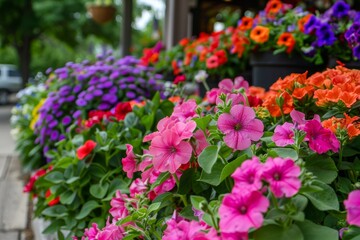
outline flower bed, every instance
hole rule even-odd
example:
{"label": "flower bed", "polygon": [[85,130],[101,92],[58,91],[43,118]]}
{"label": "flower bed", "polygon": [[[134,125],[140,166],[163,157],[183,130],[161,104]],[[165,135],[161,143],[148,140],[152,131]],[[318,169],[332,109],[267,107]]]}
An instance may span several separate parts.
{"label": "flower bed", "polygon": [[206,100],[172,98],[175,104],[156,95],[152,101],[131,107],[123,102],[115,109],[129,109],[125,118],[117,117],[120,112],[102,111],[90,112],[85,120],[68,137],[56,144],[55,160],[34,174],[26,188],[37,197],[36,214],[52,222],[44,233],[57,232],[61,238],[64,230],[70,231],[66,238],[74,236],[85,239],[184,239],[286,239],[290,237],[298,239],[338,239],[340,234],[343,239],[354,239],[360,232],[358,217],[359,173],[358,145],[360,140],[359,109],[359,71],[340,67],[309,76],[305,74],[293,74],[275,82],[267,93],[260,88],[250,86],[243,78],[225,79],[220,82],[218,87],[208,92]]}

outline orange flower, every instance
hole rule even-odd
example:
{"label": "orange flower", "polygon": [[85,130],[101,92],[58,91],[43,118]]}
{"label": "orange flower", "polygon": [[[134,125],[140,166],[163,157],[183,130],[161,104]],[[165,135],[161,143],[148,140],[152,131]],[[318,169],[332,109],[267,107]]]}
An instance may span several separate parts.
{"label": "orange flower", "polygon": [[250,37],[254,42],[259,43],[263,43],[267,41],[268,41],[270,32],[269,28],[261,26],[256,26],[250,33]]}
{"label": "orange flower", "polygon": [[204,61],[207,59],[208,49],[207,48],[203,48],[200,53],[199,57],[199,61],[203,62]]}
{"label": "orange flower", "polygon": [[267,4],[265,8],[265,12],[268,14],[273,15],[279,12],[282,8],[282,2],[279,0],[270,0]]}
{"label": "orange flower", "polygon": [[168,100],[173,103],[177,103],[180,102],[181,99],[180,96],[171,96],[173,97],[169,97]]}
{"label": "orange flower", "polygon": [[341,89],[339,87],[335,86],[334,85],[333,89],[327,91],[326,96],[326,100],[328,101],[337,103],[340,99]]}
{"label": "orange flower", "polygon": [[[293,104],[293,100],[291,96],[286,92],[282,92],[284,93],[272,94],[271,94],[265,97],[265,102],[264,100],[263,106],[267,108],[270,113],[272,117],[277,117],[281,116],[281,111],[285,114],[289,114],[294,108]],[[278,106],[278,102],[283,102],[282,106]]]}
{"label": "orange flower", "polygon": [[265,99],[265,88],[253,86],[250,86],[248,90],[248,94],[251,96],[255,96],[263,100]]}
{"label": "orange flower", "polygon": [[237,27],[242,31],[245,31],[251,29],[253,25],[253,18],[248,17],[244,16],[241,20],[241,24]]}
{"label": "orange flower", "polygon": [[310,14],[307,15],[303,17],[304,18],[299,19],[297,25],[298,25],[298,29],[302,32],[306,31],[305,30],[304,25],[305,27],[305,25],[308,21],[312,15]]}
{"label": "orange flower", "polygon": [[191,52],[187,52],[189,53],[186,53],[185,59],[183,63],[185,66],[189,65],[191,62],[193,54]]}
{"label": "orange flower", "polygon": [[206,61],[206,64],[207,68],[211,69],[213,68],[217,68],[219,65],[218,57],[215,55],[210,56]]}
{"label": "orange flower", "polygon": [[278,46],[286,46],[287,48],[286,52],[289,54],[291,53],[294,47],[296,42],[294,37],[291,33],[285,32],[279,36],[277,43]]}
{"label": "orange flower", "polygon": [[332,132],[337,133],[338,129],[342,129],[346,130],[348,135],[351,140],[352,138],[360,135],[360,124],[358,123],[359,117],[357,116],[351,117],[345,113],[344,114],[345,118],[339,118],[333,117],[329,119],[322,122],[322,125],[326,128],[330,129]]}
{"label": "orange flower", "polygon": [[347,92],[341,92],[339,99],[340,100],[345,104],[347,108],[349,108],[355,103],[357,99],[357,95],[353,93]]}
{"label": "orange flower", "polygon": [[292,97],[293,97],[300,100],[306,96],[309,95],[307,96],[312,96],[314,90],[312,86],[307,86],[303,87],[294,89],[294,91],[292,93]]}
{"label": "orange flower", "polygon": [[318,106],[324,106],[327,102],[326,96],[327,92],[328,91],[323,89],[319,89],[314,92],[314,98],[318,100],[314,103]]}

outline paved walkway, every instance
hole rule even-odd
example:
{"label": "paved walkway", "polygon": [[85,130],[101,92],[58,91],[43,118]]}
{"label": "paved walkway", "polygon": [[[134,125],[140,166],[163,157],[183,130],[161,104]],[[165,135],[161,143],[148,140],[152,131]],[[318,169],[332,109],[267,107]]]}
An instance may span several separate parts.
{"label": "paved walkway", "polygon": [[10,132],[10,126],[9,122],[11,114],[11,106],[0,106],[0,240],[31,240],[32,238],[28,230],[28,207],[29,199],[28,195],[22,192],[23,184],[23,177],[21,170],[20,163],[14,151],[14,142],[11,137]]}

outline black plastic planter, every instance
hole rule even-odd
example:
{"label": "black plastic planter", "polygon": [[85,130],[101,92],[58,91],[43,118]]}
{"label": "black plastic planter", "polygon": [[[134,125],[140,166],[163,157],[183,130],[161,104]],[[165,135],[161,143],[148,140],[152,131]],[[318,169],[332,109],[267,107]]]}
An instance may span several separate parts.
{"label": "black plastic planter", "polygon": [[324,70],[326,68],[326,64],[320,65],[316,65],[309,62],[305,60],[299,55],[293,54],[291,57],[284,53],[282,53],[275,55],[271,52],[257,52],[251,54],[250,59],[250,64],[252,67],[252,85],[257,86],[263,87],[267,89],[277,80],[281,77],[282,78],[293,73],[303,73],[307,71],[309,75],[315,73],[315,72]]}

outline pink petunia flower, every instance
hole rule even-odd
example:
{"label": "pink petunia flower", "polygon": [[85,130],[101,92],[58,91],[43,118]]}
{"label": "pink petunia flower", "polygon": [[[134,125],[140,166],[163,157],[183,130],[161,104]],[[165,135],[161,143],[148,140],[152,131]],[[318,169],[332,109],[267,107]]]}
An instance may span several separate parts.
{"label": "pink petunia flower", "polygon": [[219,89],[218,88],[214,88],[212,89],[206,93],[206,97],[209,103],[211,104],[215,104],[216,102],[216,100],[218,96],[220,93]]}
{"label": "pink petunia flower", "polygon": [[294,124],[286,122],[282,125],[279,125],[275,128],[273,137],[272,138],[272,139],[278,147],[279,146],[283,147],[285,146],[294,144]]}
{"label": "pink petunia flower", "polygon": [[149,148],[149,152],[153,157],[153,164],[155,169],[161,172],[169,171],[171,173],[175,173],[178,168],[183,164],[189,163],[192,153],[192,148],[189,142],[182,141],[178,134],[173,131],[169,130],[165,130],[161,135],[156,137],[153,139]]}
{"label": "pink petunia flower", "polygon": [[198,116],[198,115],[196,112],[197,105],[195,101],[196,100],[191,99],[187,101],[175,106],[174,110],[171,116],[171,118],[176,118],[184,122],[187,120],[191,119]]}
{"label": "pink petunia flower", "polygon": [[284,159],[279,157],[273,158],[269,157],[265,163],[263,172],[262,177],[270,184],[270,189],[273,193],[275,197],[284,197],[282,196],[289,197],[294,196],[299,190],[301,186],[301,182],[299,178],[301,170],[299,166],[297,166],[293,160],[289,158]]}
{"label": "pink petunia flower", "polygon": [[230,113],[224,113],[219,116],[218,123],[218,127],[221,132],[225,134],[224,140],[227,145],[232,148],[236,150],[243,150],[251,146],[251,141],[258,141],[263,134],[264,125],[261,121],[255,118],[255,113],[253,109],[249,107],[241,105],[236,105],[231,108]]}
{"label": "pink petunia flower", "polygon": [[248,232],[250,228],[258,228],[262,225],[263,221],[263,217],[262,213],[266,212],[269,206],[269,200],[263,196],[261,192],[257,191],[251,192],[245,192],[241,194],[238,192],[231,193],[226,195],[223,200],[221,204],[219,209],[220,221],[220,228],[221,232],[228,233],[243,233]]}
{"label": "pink petunia flower", "polygon": [[126,235],[126,233],[123,228],[122,226],[118,226],[115,224],[114,223],[110,224],[108,223],[98,234],[97,240],[119,240],[123,239]]}
{"label": "pink petunia flower", "polygon": [[126,206],[128,199],[129,199],[127,195],[125,194],[121,194],[121,193],[119,189],[116,193],[116,195],[110,202],[111,207],[112,207],[109,211],[110,215],[111,214],[115,220],[118,220],[123,218],[129,215],[129,212]]}
{"label": "pink petunia flower", "polygon": [[227,233],[223,232],[221,233],[222,239],[223,240],[248,240],[248,233],[246,232],[241,232]]}
{"label": "pink petunia flower", "polygon": [[146,192],[148,188],[147,183],[142,181],[140,178],[136,178],[131,184],[129,188],[130,194],[131,197],[135,197],[137,194],[141,194]]}
{"label": "pink petunia flower", "polygon": [[344,204],[347,211],[347,221],[350,225],[354,225],[360,227],[360,190],[356,190],[349,193],[348,198],[347,200],[344,200]]}
{"label": "pink petunia flower", "polygon": [[307,135],[306,136],[309,142],[309,148],[315,152],[319,154],[321,154],[331,150],[334,152],[338,152],[338,151],[340,147],[340,143],[333,132],[330,130],[323,127],[319,121],[315,120],[310,120],[306,122],[304,129]]}
{"label": "pink petunia flower", "polygon": [[255,156],[250,160],[245,161],[241,165],[241,167],[237,168],[235,172],[231,175],[235,182],[234,186],[233,191],[256,191],[261,189],[262,187],[262,179],[261,181],[262,171],[263,165],[260,163],[259,158]]}
{"label": "pink petunia flower", "polygon": [[167,227],[165,231],[162,239],[165,240],[181,240],[185,239],[198,240],[220,240],[220,239],[217,235],[215,230],[212,229],[207,233],[204,231],[207,230],[206,226],[202,225],[198,222],[194,221],[190,221],[183,220],[177,221],[173,219],[170,219],[167,223]]}
{"label": "pink petunia flower", "polygon": [[88,240],[97,240],[97,236],[100,231],[97,224],[96,223],[92,223],[92,226],[90,228],[86,228],[84,232],[84,237],[87,237]]}
{"label": "pink petunia flower", "polygon": [[126,157],[124,158],[122,158],[123,171],[127,173],[127,177],[131,179],[133,177],[133,173],[137,171],[136,161],[135,157],[136,158],[135,154],[133,152],[133,146],[129,144],[126,144]]}
{"label": "pink petunia flower", "polygon": [[196,141],[195,145],[195,151],[198,156],[209,144],[205,135],[203,131],[201,130],[197,130],[193,135]]}

